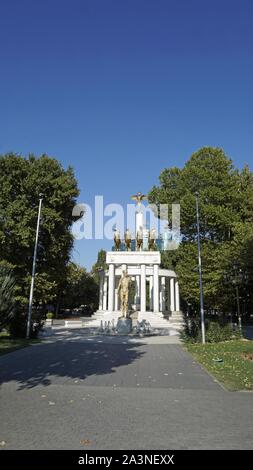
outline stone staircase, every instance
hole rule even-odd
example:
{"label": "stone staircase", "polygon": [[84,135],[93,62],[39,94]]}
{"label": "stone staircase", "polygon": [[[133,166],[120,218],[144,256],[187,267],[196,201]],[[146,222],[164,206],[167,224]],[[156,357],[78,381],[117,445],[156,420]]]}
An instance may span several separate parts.
{"label": "stone staircase", "polygon": [[[157,313],[151,312],[134,312],[131,316],[132,319],[140,321],[147,320],[150,324],[152,328],[161,328],[165,329],[167,328],[171,328],[178,331],[182,329],[184,321],[182,312],[172,312],[171,315],[165,316],[161,312]],[[93,317],[83,323],[83,327],[88,328],[98,328],[101,324],[101,319],[103,322],[110,322],[111,324],[113,320],[116,327],[118,318],[122,316],[120,311],[112,312],[105,312],[99,309],[93,316]]]}
{"label": "stone staircase", "polygon": [[[150,311],[146,312],[134,312],[130,317],[135,320],[141,321],[145,319],[149,322],[152,328],[157,328],[166,329],[170,328],[179,331],[183,328],[184,321],[182,312],[172,312],[171,315],[165,316],[161,312],[157,313]],[[106,322],[110,321],[110,323],[114,320],[115,327],[119,317],[121,317],[121,311],[106,312],[98,310],[90,319],[83,324],[84,327],[89,328],[93,328],[100,327],[101,321]]]}
{"label": "stone staircase", "polygon": [[184,325],[184,320],[183,313],[180,311],[175,311],[173,312],[172,312],[169,318],[170,325],[175,329],[180,330],[182,330]]}
{"label": "stone staircase", "polygon": [[106,321],[106,322],[114,320],[115,327],[119,317],[121,317],[121,312],[119,311],[107,312],[98,310],[95,313],[90,319],[83,324],[84,327],[89,328],[93,328],[100,327],[102,319],[103,323]]}
{"label": "stone staircase", "polygon": [[183,327],[184,321],[182,312],[172,312],[172,314],[167,316],[164,316],[162,312],[157,313],[151,312],[144,312],[146,313],[139,312],[138,315],[138,321],[142,321],[144,319],[148,321],[151,325],[152,328],[170,328],[180,331]]}
{"label": "stone staircase", "polygon": [[143,319],[149,322],[152,328],[158,328],[167,329],[171,327],[170,322],[168,319],[164,318],[164,317],[162,313],[155,313],[151,311],[147,312],[138,312],[138,320],[140,323]]}

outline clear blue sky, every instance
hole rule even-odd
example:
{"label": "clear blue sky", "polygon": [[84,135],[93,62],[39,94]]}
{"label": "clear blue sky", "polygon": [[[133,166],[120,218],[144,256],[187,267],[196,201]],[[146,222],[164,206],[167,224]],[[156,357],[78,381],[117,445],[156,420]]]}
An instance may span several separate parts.
{"label": "clear blue sky", "polygon": [[[130,195],[140,190],[145,193],[155,184],[162,169],[172,165],[182,166],[191,153],[203,145],[220,146],[231,156],[237,166],[252,162],[253,132],[253,0],[0,0],[0,154],[11,150],[25,155],[31,152],[37,154],[46,153],[61,160],[64,166],[71,164],[75,170],[81,192],[80,201],[91,203],[96,194],[103,194],[106,202],[128,203]],[[101,247],[109,248],[110,242],[80,241],[75,244],[74,259],[88,267],[95,261],[97,250]]]}

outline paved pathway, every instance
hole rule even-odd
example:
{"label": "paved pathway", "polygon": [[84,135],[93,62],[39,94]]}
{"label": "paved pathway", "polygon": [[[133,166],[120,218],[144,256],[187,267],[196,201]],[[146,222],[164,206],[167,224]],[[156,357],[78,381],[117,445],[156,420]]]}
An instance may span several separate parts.
{"label": "paved pathway", "polygon": [[1,416],[0,427],[0,442],[5,440],[7,449],[129,449],[133,448],[148,449],[249,448],[253,449],[253,393],[227,392],[204,371],[179,344],[166,344],[166,337],[146,341],[112,338],[97,338],[85,336],[79,331],[71,331],[53,337],[44,343],[20,350],[0,357],[0,372],[2,384],[0,395]]}

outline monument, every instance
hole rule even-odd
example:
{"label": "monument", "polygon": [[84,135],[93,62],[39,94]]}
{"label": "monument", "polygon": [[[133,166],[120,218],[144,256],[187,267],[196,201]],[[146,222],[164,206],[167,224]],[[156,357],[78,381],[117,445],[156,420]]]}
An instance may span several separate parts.
{"label": "monument", "polygon": [[[144,226],[143,214],[141,210],[142,201],[146,198],[144,194],[138,193],[131,198],[136,200],[135,227],[135,235],[131,235],[129,229],[126,229],[123,241],[117,229],[114,235],[114,248],[106,253],[106,261],[108,268],[100,270],[99,309],[92,318],[91,323],[93,327],[101,321],[112,321],[116,324],[120,318],[125,325],[134,313],[139,322],[147,320],[153,328],[172,328],[178,331],[182,328],[183,318],[180,308],[179,286],[177,274],[172,270],[161,268],[161,254],[158,249],[158,245],[161,239],[155,232],[154,228],[149,229]],[[134,299],[129,298],[130,281],[135,285]],[[168,241],[168,233],[166,233],[164,243]]]}
{"label": "monument", "polygon": [[131,282],[131,280],[126,271],[125,270],[122,272],[122,276],[119,282],[118,289],[118,293],[120,292],[121,307],[122,317],[124,318],[119,318],[117,324],[116,329],[119,334],[127,334],[131,332],[132,328],[132,321],[128,314],[128,310],[129,290],[129,286]]}
{"label": "monument", "polygon": [[119,282],[118,288],[118,292],[120,292],[121,306],[122,316],[126,318],[128,317],[128,305],[129,289],[129,285],[131,281],[126,271],[123,271],[122,276]]}

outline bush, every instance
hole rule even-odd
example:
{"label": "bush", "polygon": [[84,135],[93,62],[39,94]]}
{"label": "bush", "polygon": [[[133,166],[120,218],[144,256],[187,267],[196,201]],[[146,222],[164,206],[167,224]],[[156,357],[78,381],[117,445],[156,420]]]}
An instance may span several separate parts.
{"label": "bush", "polygon": [[[218,320],[216,321],[207,319],[205,323],[205,339],[207,343],[215,343],[229,340],[236,339],[241,337],[241,333],[238,327],[235,330],[230,323],[224,322],[224,320]],[[202,341],[201,328],[201,324],[199,319],[192,318],[186,320],[185,326],[183,331],[180,337],[186,342],[195,343],[199,343]]]}
{"label": "bush", "polygon": [[32,326],[30,336],[32,339],[36,339],[37,338],[40,331],[43,328],[44,322],[42,319],[42,318],[35,320],[32,322]]}
{"label": "bush", "polygon": [[[11,337],[16,338],[25,338],[26,336],[27,322],[27,311],[21,310],[17,310],[11,320],[9,324],[8,329],[9,332]],[[31,327],[30,338],[34,339],[38,337],[38,333],[42,328],[44,324],[43,319],[42,321],[41,315],[39,315],[35,313],[31,323]]]}
{"label": "bush", "polygon": [[46,318],[52,320],[54,317],[54,313],[53,312],[49,312],[46,314]]}
{"label": "bush", "polygon": [[22,311],[18,310],[17,309],[9,324],[8,329],[11,337],[16,338],[24,338],[26,335],[27,318],[27,314]]}

